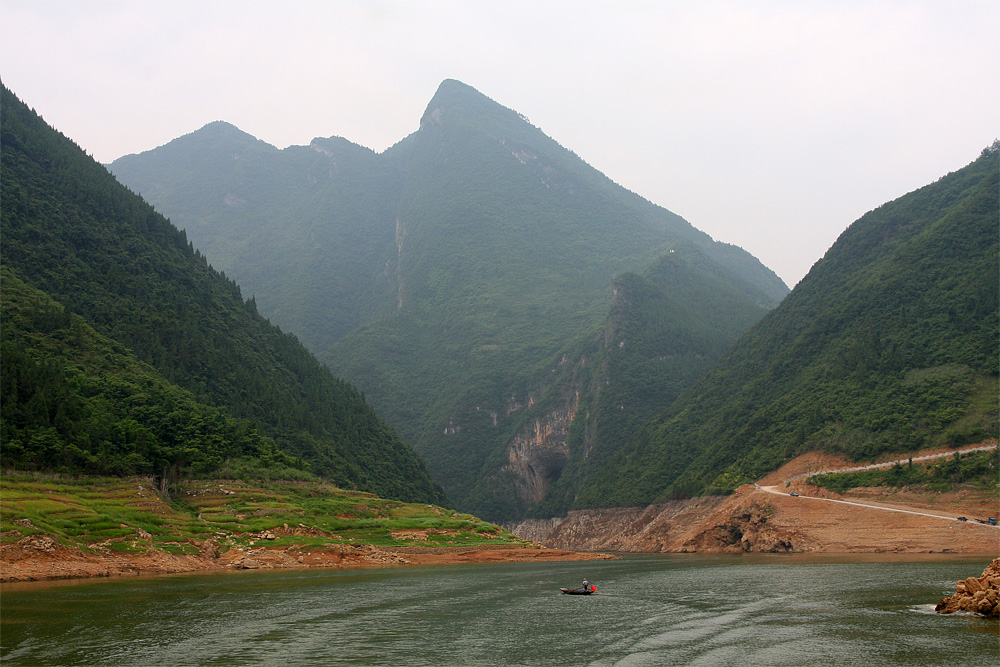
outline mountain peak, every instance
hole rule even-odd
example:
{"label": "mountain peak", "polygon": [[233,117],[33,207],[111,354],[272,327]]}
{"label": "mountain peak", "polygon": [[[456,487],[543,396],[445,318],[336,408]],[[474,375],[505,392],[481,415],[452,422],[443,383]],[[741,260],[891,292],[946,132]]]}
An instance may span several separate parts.
{"label": "mountain peak", "polygon": [[217,120],[205,124],[199,131],[208,132],[224,133],[237,132],[243,132],[238,128],[232,124],[222,120]]}
{"label": "mountain peak", "polygon": [[208,123],[196,130],[172,140],[162,146],[141,153],[122,156],[110,163],[111,170],[115,172],[143,155],[152,155],[161,158],[165,155],[173,155],[187,151],[194,147],[198,147],[207,152],[219,151],[220,147],[224,147],[226,152],[230,155],[241,152],[251,147],[256,147],[271,151],[278,151],[274,146],[263,141],[227,122],[219,120]]}
{"label": "mountain peak", "polygon": [[249,144],[254,144],[258,143],[270,146],[270,145],[226,121],[217,120],[208,123],[199,129],[186,136],[191,137],[197,137],[201,140],[209,139],[215,141],[224,141]]}
{"label": "mountain peak", "polygon": [[487,101],[493,104],[497,104],[471,86],[455,79],[445,79],[439,86],[429,105],[439,105],[453,103],[460,103],[477,99]]}
{"label": "mountain peak", "polygon": [[454,79],[445,79],[440,85],[427,107],[420,121],[420,129],[428,129],[454,122],[476,123],[483,120],[520,121],[524,119],[516,112],[503,106],[466,84]]}

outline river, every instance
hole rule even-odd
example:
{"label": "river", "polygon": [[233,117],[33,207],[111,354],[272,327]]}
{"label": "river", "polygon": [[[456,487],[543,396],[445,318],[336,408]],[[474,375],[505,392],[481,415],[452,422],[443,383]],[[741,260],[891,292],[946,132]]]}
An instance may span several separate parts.
{"label": "river", "polygon": [[[350,571],[286,571],[174,576],[4,586],[0,594],[0,657],[4,665],[168,666],[173,665],[382,665],[390,666],[571,665],[613,666],[720,665],[997,665],[1000,649],[997,621],[978,617],[934,614],[933,604],[954,592],[956,580],[980,575],[988,559],[767,556],[641,556],[608,561],[532,564],[475,565]],[[578,586],[585,576],[598,587],[594,596],[563,596],[557,588]]]}

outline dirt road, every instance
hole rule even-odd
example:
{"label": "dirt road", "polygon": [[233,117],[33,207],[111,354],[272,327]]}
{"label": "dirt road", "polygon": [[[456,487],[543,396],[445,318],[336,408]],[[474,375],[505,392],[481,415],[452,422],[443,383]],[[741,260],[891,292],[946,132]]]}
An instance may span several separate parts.
{"label": "dirt road", "polygon": [[[880,487],[853,489],[843,495],[806,483],[806,478],[821,473],[868,468],[822,452],[811,452],[798,457],[754,484],[747,484],[731,496],[695,498],[646,507],[572,511],[566,519],[522,523],[514,532],[556,548],[599,551],[680,552],[918,553],[1000,554],[1000,528],[977,521],[1000,515],[997,489],[966,488],[942,493],[922,487],[896,488]],[[918,452],[913,461],[924,461],[955,454],[954,449]],[[987,442],[960,451],[966,452],[996,449],[997,442]],[[871,465],[884,468],[898,461],[879,461]],[[969,521],[957,521],[958,516],[967,516]]]}
{"label": "dirt road", "polygon": [[996,450],[999,444],[988,444],[964,449],[944,451],[926,455],[877,463],[861,466],[807,472],[792,476],[784,481],[788,483],[798,479],[803,479],[818,475],[834,473],[855,472],[890,467],[912,462],[920,462],[969,453]]}
{"label": "dirt road", "polygon": [[[996,450],[999,445],[994,443],[952,451],[948,451],[860,466],[807,472],[794,475],[784,480],[786,486],[797,480],[803,480],[816,475],[861,471],[889,467],[915,462],[919,462],[976,452]],[[778,485],[763,485],[755,484],[754,487],[769,493],[801,498],[807,501],[818,501],[838,503],[887,511],[904,513],[951,521],[963,521],[954,513],[932,513],[903,508],[872,502],[863,502],[825,497],[791,491],[787,493],[779,490]],[[987,529],[1000,530],[1000,526],[991,525],[973,519],[969,525],[977,525]]]}
{"label": "dirt road", "polygon": [[[851,505],[873,509],[910,514],[944,520],[953,521],[962,521],[958,517],[945,514],[938,514],[912,510],[878,504],[871,502],[863,502],[821,497],[781,492],[774,486],[764,486],[754,485],[759,489],[769,493],[791,497],[796,497],[806,501],[819,501]],[[989,529],[1000,530],[1000,526],[984,524],[977,521],[970,521],[970,525],[978,525]]]}

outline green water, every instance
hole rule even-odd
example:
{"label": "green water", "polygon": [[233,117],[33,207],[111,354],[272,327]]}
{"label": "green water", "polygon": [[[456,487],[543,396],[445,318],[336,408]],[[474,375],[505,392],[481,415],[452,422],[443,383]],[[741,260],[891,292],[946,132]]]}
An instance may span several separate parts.
{"label": "green water", "polygon": [[[956,581],[982,572],[987,560],[871,561],[790,557],[693,557],[641,556],[616,561],[419,568],[372,571],[275,572],[92,581],[60,585],[9,586],[0,590],[0,656],[4,665],[392,665],[448,666],[509,665],[971,665],[1000,665],[998,622],[971,616],[935,615],[933,604],[954,591]],[[585,576],[599,588],[594,596],[565,596],[557,588],[578,585]]]}

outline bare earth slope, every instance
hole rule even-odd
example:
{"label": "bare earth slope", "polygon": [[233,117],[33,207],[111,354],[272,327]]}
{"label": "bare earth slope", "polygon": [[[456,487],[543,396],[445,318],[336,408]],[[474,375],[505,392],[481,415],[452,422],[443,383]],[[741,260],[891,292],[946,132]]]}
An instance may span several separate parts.
{"label": "bare earth slope", "polygon": [[[999,515],[997,490],[938,493],[918,489],[898,490],[879,488],[855,489],[842,496],[808,484],[803,478],[791,479],[806,473],[856,467],[847,461],[813,452],[797,458],[755,484],[742,486],[733,496],[694,499],[643,508],[623,508],[572,512],[564,521],[530,522],[511,527],[511,532],[555,548],[633,552],[671,552],[934,553],[1000,554],[1000,528],[978,522]],[[938,453],[927,451],[919,456]]]}

